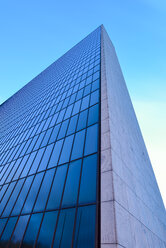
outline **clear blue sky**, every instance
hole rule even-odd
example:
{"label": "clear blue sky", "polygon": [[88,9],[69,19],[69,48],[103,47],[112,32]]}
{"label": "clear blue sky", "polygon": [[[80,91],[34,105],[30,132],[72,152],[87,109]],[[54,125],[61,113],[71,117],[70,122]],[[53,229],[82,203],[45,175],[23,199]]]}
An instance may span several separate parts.
{"label": "clear blue sky", "polygon": [[122,69],[141,127],[162,194],[166,201],[165,189],[166,161],[165,157],[166,141],[166,32],[166,0],[160,0],[88,0],[81,1],[77,0],[64,1],[46,0],[30,0],[26,1],[20,0],[11,1],[7,0],[1,0],[0,5],[0,104],[14,93],[88,34],[101,24],[104,24],[115,46]]}

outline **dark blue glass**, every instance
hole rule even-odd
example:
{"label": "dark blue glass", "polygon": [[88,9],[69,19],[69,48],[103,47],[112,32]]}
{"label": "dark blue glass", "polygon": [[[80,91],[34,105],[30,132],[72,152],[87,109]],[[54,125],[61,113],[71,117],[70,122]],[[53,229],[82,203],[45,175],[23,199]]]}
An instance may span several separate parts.
{"label": "dark blue glass", "polygon": [[39,135],[38,135],[34,137],[31,142],[30,146],[28,148],[26,154],[27,152],[27,154],[32,152],[34,146],[37,140]]}
{"label": "dark blue glass", "polygon": [[1,235],[7,221],[7,218],[3,219],[0,219],[0,237]]}
{"label": "dark blue glass", "polygon": [[31,153],[25,166],[24,167],[24,168],[21,174],[21,177],[23,177],[27,176],[29,170],[32,164],[37,152],[32,152],[34,153]]}
{"label": "dark blue glass", "polygon": [[87,86],[86,86],[84,90],[84,96],[88,95],[89,93],[90,95],[91,88],[91,84]]}
{"label": "dark blue glass", "polygon": [[77,131],[78,131],[85,128],[87,123],[87,118],[88,110],[86,110],[82,112],[79,114],[78,124],[77,127]]}
{"label": "dark blue glass", "polygon": [[7,245],[11,236],[11,235],[13,231],[18,218],[16,217],[12,217],[14,218],[9,218],[9,219],[5,228],[1,237],[0,244],[1,247],[7,247]]}
{"label": "dark blue glass", "polygon": [[39,149],[35,158],[32,165],[30,170],[28,174],[29,175],[36,173],[37,170],[40,163],[42,157],[45,150],[45,148],[41,148],[43,149]]}
{"label": "dark blue glass", "polygon": [[93,106],[89,109],[88,120],[88,126],[96,123],[97,121],[98,123],[99,115],[99,105],[97,104]]}
{"label": "dark blue glass", "polygon": [[10,242],[10,246],[13,247],[14,245],[18,245],[16,246],[19,247],[19,245],[23,237],[25,231],[25,227],[26,228],[29,217],[29,215],[23,215],[25,216],[20,216],[17,224],[13,234]]}
{"label": "dark blue glass", "polygon": [[36,247],[44,248],[49,247],[51,247],[53,236],[55,228],[57,217],[57,211],[53,211],[55,212],[49,212],[45,213],[45,214],[40,230],[39,236],[37,242]]}
{"label": "dark blue glass", "polygon": [[78,115],[74,116],[70,119],[69,127],[68,128],[67,135],[69,135],[75,132],[76,128],[77,121],[78,119]]}
{"label": "dark blue glass", "polygon": [[72,153],[71,160],[77,159],[81,157],[82,157],[83,153],[84,142],[85,136],[85,129],[81,131],[77,133],[76,133],[75,137],[74,142]]}
{"label": "dark blue glass", "polygon": [[91,203],[96,201],[96,188],[97,170],[97,154],[89,156],[85,158],[84,157],[83,164],[81,179],[80,191],[79,198],[79,203]]}
{"label": "dark blue glass", "polygon": [[36,203],[34,207],[34,210],[32,211],[36,212],[40,211],[44,211],[46,203],[50,189],[52,182],[52,180],[54,175],[55,169],[52,169],[47,171],[42,182],[42,184],[37,198]]}
{"label": "dark blue glass", "polygon": [[67,165],[62,165],[64,166],[59,166],[57,169],[54,180],[50,194],[47,206],[47,209],[55,209],[59,207],[63,189],[66,176],[67,169]]}
{"label": "dark blue glass", "polygon": [[89,154],[97,152],[98,144],[98,124],[94,124],[96,125],[91,126],[88,128],[87,129],[86,139],[85,144],[85,148],[84,155],[89,155]]}
{"label": "dark blue glass", "polygon": [[42,132],[39,136],[39,137],[33,149],[34,150],[35,150],[39,149],[42,141],[46,132]]}
{"label": "dark blue glass", "polygon": [[75,205],[77,200],[78,190],[79,183],[80,177],[81,164],[82,160],[78,160],[71,163],[70,163],[68,172],[67,177],[64,193],[63,197],[62,206],[62,207],[71,206]]}
{"label": "dark blue glass", "polygon": [[87,96],[82,99],[81,110],[82,111],[89,107],[89,102],[90,96],[89,95]]}
{"label": "dark blue glass", "polygon": [[63,140],[61,140],[57,142],[56,143],[53,150],[49,163],[48,168],[51,168],[56,166],[58,162],[60,153],[62,148],[63,142]]}
{"label": "dark blue glass", "polygon": [[53,146],[53,144],[49,145],[48,145],[43,156],[38,169],[38,172],[46,169],[46,168],[48,164],[48,162],[50,158],[51,153],[53,149],[54,144]]}
{"label": "dark blue glass", "polygon": [[26,143],[20,155],[21,156],[25,155],[28,147],[29,147],[30,143],[32,139],[29,139]]}
{"label": "dark blue glass", "polygon": [[91,106],[99,102],[99,90],[94,91],[91,95],[90,104],[90,106]]}
{"label": "dark blue glass", "polygon": [[12,214],[10,215],[16,215],[20,214],[21,210],[25,200],[31,184],[34,177],[35,176],[31,176],[27,178],[23,186],[19,196],[18,197],[15,205],[12,211]]}
{"label": "dark blue glass", "polygon": [[28,155],[27,155],[24,157],[23,158],[19,166],[19,167],[16,172],[13,178],[13,180],[14,180],[18,179],[21,173],[24,168],[26,162],[28,158]]}
{"label": "dark blue glass", "polygon": [[22,213],[30,213],[32,210],[37,194],[42,180],[43,176],[44,173],[40,173],[36,175],[30,190],[27,198],[23,208]]}
{"label": "dark blue glass", "polygon": [[100,82],[98,78],[97,80],[92,83],[92,91],[94,91],[99,88]]}
{"label": "dark blue glass", "polygon": [[37,239],[37,234],[40,226],[43,214],[39,213],[40,214],[32,214],[32,215],[29,222],[24,238],[24,239],[21,246],[22,247],[26,248],[27,247],[33,247],[35,243],[36,237]]}
{"label": "dark blue glass", "polygon": [[59,164],[62,164],[68,162],[70,157],[71,150],[73,142],[74,135],[73,135],[66,137],[66,138],[64,142],[63,149],[62,147],[62,152],[60,157]]}
{"label": "dark blue glass", "polygon": [[57,136],[59,131],[60,125],[61,124],[59,124],[55,126],[52,132],[49,142],[49,144],[56,141]]}
{"label": "dark blue glass", "polygon": [[2,201],[0,203],[0,215],[1,215],[6,204],[9,198],[16,183],[15,182],[11,182],[13,183],[10,183],[8,189],[7,189]]}
{"label": "dark blue glass", "polygon": [[71,247],[72,238],[74,223],[75,213],[75,209],[67,209],[65,210],[61,210],[58,222],[58,226],[57,227],[54,242],[54,246],[52,247]]}
{"label": "dark blue glass", "polygon": [[19,160],[15,161],[15,163],[7,178],[6,183],[10,182],[13,177],[13,176],[18,168],[21,161],[21,159],[17,159]]}
{"label": "dark blue glass", "polygon": [[24,179],[22,179],[18,181],[15,187],[9,200],[2,215],[3,217],[7,217],[9,216],[12,209],[14,205],[18,195],[21,189],[22,185],[24,181]]}
{"label": "dark blue glass", "polygon": [[43,147],[47,145],[49,139],[52,132],[52,128],[51,128],[49,129],[48,129],[41,144],[41,147]]}
{"label": "dark blue glass", "polygon": [[69,121],[70,120],[67,120],[63,122],[60,129],[59,134],[57,139],[61,139],[65,137],[68,125]]}
{"label": "dark blue glass", "polygon": [[95,232],[96,206],[94,205],[90,205],[92,206],[80,207],[79,206],[78,210],[76,222],[76,226],[74,239],[74,243],[73,247],[75,248],[79,247],[80,248],[90,248],[95,247]]}

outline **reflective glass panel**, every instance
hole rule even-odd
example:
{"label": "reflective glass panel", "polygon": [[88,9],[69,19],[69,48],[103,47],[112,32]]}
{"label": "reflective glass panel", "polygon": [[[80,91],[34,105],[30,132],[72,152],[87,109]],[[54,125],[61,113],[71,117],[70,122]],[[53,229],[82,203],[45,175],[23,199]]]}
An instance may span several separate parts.
{"label": "reflective glass panel", "polygon": [[71,163],[70,163],[68,172],[67,177],[64,193],[63,197],[62,206],[62,207],[71,206],[75,205],[77,200],[78,190],[80,176],[81,164],[82,160],[78,160]]}
{"label": "reflective glass panel", "polygon": [[63,189],[66,176],[67,169],[67,165],[62,165],[64,166],[60,166],[57,168],[54,180],[51,191],[48,202],[47,207],[47,209],[55,209],[59,207]]}
{"label": "reflective glass panel", "polygon": [[79,203],[86,203],[95,202],[96,200],[96,186],[97,168],[97,155],[95,154],[96,155],[89,156],[85,158],[84,157],[83,164],[81,180],[80,190],[79,199]]}
{"label": "reflective glass panel", "polygon": [[37,247],[45,248],[46,247],[51,247],[53,236],[55,228],[57,217],[57,211],[53,211],[55,212],[49,212],[45,213],[44,217],[40,230],[39,236],[37,242]]}
{"label": "reflective glass panel", "polygon": [[58,226],[57,227],[55,236],[54,245],[53,247],[71,247],[72,238],[74,222],[75,213],[75,209],[67,209],[65,210],[61,210],[58,222]]}
{"label": "reflective glass panel", "polygon": [[83,248],[90,248],[95,247],[95,226],[96,210],[96,206],[94,205],[90,206],[82,207],[78,208],[78,210],[76,224],[75,235],[74,239],[74,243],[73,247],[78,248],[76,247]]}
{"label": "reflective glass panel", "polygon": [[40,225],[42,219],[42,215],[44,215],[40,213],[38,214],[32,214],[32,215],[29,222],[24,238],[23,242],[21,247],[30,247],[34,246],[37,235]]}

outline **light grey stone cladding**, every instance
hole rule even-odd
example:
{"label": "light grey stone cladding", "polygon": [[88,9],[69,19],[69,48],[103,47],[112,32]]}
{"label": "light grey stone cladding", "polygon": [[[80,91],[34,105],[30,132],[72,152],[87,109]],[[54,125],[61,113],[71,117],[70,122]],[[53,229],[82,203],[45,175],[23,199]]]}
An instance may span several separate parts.
{"label": "light grey stone cladding", "polygon": [[134,111],[118,61],[115,50],[103,26],[101,26],[101,248],[118,248],[122,247],[129,248],[143,248],[145,247],[162,248],[166,247],[166,215],[164,206],[151,164],[147,152],[141,133]]}

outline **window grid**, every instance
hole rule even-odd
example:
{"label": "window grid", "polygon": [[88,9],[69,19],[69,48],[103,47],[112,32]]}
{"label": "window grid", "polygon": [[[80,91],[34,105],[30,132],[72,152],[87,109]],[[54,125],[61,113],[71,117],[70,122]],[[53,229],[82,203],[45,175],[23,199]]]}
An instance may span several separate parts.
{"label": "window grid", "polygon": [[[52,247],[60,230],[60,221],[64,219],[64,229],[70,215],[70,213],[74,213],[74,219],[72,219],[73,227],[70,239],[73,247],[77,235],[77,241],[79,244],[78,217],[82,212],[92,206],[96,206],[97,212],[94,207],[91,212],[95,213],[95,228],[93,222],[92,226],[97,234],[98,229],[99,197],[98,199],[99,185],[98,179],[99,175],[100,145],[99,139],[100,137],[100,28],[99,28],[91,34],[70,51],[55,63],[60,63],[64,56],[64,71],[60,72],[58,76],[54,77],[54,70],[48,75],[47,70],[51,69],[53,65],[48,68],[21,90],[20,95],[26,91],[27,99],[24,104],[23,118],[22,119],[17,110],[15,117],[10,119],[4,118],[10,128],[6,131],[4,126],[0,135],[0,207],[2,210],[0,213],[0,221],[3,225],[0,231],[0,243],[8,242],[10,238],[10,244],[17,241],[21,245],[27,232],[31,218],[37,214],[42,214],[34,244],[37,245],[38,239],[41,235],[41,233],[47,213],[56,213],[56,223],[52,238]],[[95,200],[90,197],[88,201],[83,203],[79,202],[82,175],[85,161],[97,155],[97,164],[94,164],[93,169],[95,172]],[[78,174],[78,187],[76,190],[77,198],[76,202],[68,205],[63,205],[64,193],[67,186],[70,168],[77,168],[72,165],[80,161],[80,174]],[[61,168],[65,168],[66,172],[62,186],[62,192],[60,196],[60,202],[59,206],[52,209],[47,208],[57,173]],[[73,64],[67,64],[66,60],[72,56],[72,50],[77,52],[77,47],[86,51],[90,42],[93,49],[87,51],[84,56],[80,55]],[[44,185],[47,181],[48,175],[52,175],[50,179],[51,181],[48,188],[48,193],[45,197],[45,203],[41,209],[37,207],[40,199]],[[88,138],[89,128],[96,130],[93,137],[95,141],[92,145],[92,151],[85,154]],[[51,160],[54,155],[54,150],[58,142],[62,142],[56,164],[50,165]],[[69,152],[69,159],[66,159],[65,149],[66,141],[72,138],[71,148]],[[68,133],[70,123],[72,118],[77,118],[74,132]],[[82,153],[76,149],[77,145],[80,147],[79,143],[82,136],[83,141],[82,148]],[[16,208],[23,193],[24,199],[20,209]],[[10,237],[5,241],[5,233],[8,227],[11,233]],[[37,87],[38,81],[42,80],[43,88]],[[91,240],[94,245],[99,244],[96,240],[96,236],[93,232],[95,243]],[[80,121],[81,116],[86,119],[86,124]],[[27,211],[26,204],[28,200],[31,205]],[[32,99],[28,102],[33,85]],[[49,81],[49,87],[44,83],[44,79]],[[13,220],[14,226],[10,230],[10,224]],[[36,196],[32,191],[35,186],[36,192]],[[15,96],[20,96],[18,91]],[[50,140],[55,134],[55,139]],[[25,187],[29,181],[29,187]],[[54,132],[57,126],[57,133]],[[81,229],[83,224],[80,221]],[[65,242],[61,235],[62,242]],[[40,177],[40,182],[36,179]],[[17,214],[12,211],[17,210]],[[20,225],[22,231],[19,232]],[[83,46],[84,42],[88,45]],[[67,65],[68,69],[64,72]],[[37,96],[34,101],[35,93]],[[30,196],[33,195],[34,201]],[[25,111],[29,111],[27,115]],[[90,110],[92,114],[90,118]],[[46,165],[42,165],[45,161]],[[42,100],[38,100],[42,97]]]}

